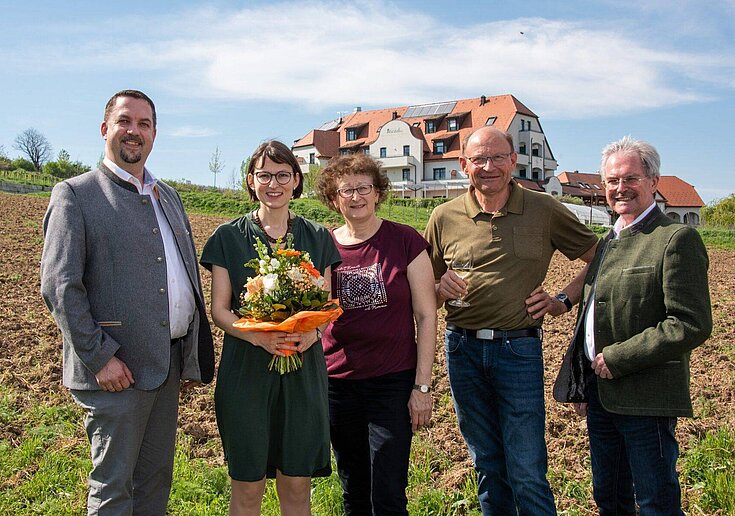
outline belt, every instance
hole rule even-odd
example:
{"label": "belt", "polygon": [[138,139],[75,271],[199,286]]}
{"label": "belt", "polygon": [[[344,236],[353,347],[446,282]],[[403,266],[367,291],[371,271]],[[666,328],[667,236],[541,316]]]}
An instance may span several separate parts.
{"label": "belt", "polygon": [[447,323],[446,328],[452,331],[459,332],[478,339],[487,340],[491,340],[505,338],[512,339],[510,338],[533,337],[540,338],[542,333],[541,328],[528,328],[515,330],[485,329],[486,328],[475,330],[462,328],[451,323]]}

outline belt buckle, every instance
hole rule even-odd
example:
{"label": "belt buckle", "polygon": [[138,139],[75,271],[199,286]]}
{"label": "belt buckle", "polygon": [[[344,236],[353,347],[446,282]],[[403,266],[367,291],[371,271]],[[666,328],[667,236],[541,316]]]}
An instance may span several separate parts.
{"label": "belt buckle", "polygon": [[476,337],[477,339],[486,340],[494,340],[495,338],[495,330],[493,329],[481,329],[476,331]]}

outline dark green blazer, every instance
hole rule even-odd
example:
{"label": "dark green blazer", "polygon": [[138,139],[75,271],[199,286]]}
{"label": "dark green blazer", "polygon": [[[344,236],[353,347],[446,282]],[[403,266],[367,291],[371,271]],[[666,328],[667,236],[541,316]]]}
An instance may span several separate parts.
{"label": "dark green blazer", "polygon": [[643,221],[622,231],[618,240],[609,235],[601,242],[587,274],[578,314],[578,324],[571,344],[556,386],[569,380],[569,365],[584,363],[584,318],[590,291],[594,287],[595,318],[594,329],[596,353],[602,352],[613,380],[597,379],[600,402],[608,411],[621,414],[659,416],[693,416],[689,390],[689,358],[691,350],[703,343],[711,334],[712,322],[707,273],[709,256],[696,229],[674,222],[656,207]]}

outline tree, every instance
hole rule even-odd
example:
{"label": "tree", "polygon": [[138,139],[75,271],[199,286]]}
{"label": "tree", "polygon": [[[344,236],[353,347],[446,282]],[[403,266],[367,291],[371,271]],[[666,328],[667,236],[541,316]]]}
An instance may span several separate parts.
{"label": "tree", "polygon": [[303,175],[304,186],[303,191],[306,197],[316,197],[316,189],[319,176],[321,172],[322,167],[318,165],[314,164],[309,165],[308,173]]}
{"label": "tree", "polygon": [[33,128],[29,128],[16,137],[14,147],[27,156],[36,171],[41,171],[43,164],[49,161],[52,155],[52,148],[45,136]]}
{"label": "tree", "polygon": [[59,152],[57,160],[46,163],[43,168],[44,173],[63,179],[65,179],[79,175],[92,169],[91,168],[79,161],[72,162],[69,154],[66,150],[62,149]]}
{"label": "tree", "polygon": [[11,160],[9,158],[6,154],[3,145],[0,145],[0,170],[12,170],[13,168],[11,164]]}
{"label": "tree", "polygon": [[209,167],[210,171],[214,174],[214,185],[216,188],[216,180],[217,174],[221,173],[225,166],[225,164],[221,157],[221,152],[217,146],[211,158],[209,163]]}
{"label": "tree", "polygon": [[721,227],[731,229],[735,228],[735,193],[718,201],[713,201],[702,209],[702,218],[706,226]]}

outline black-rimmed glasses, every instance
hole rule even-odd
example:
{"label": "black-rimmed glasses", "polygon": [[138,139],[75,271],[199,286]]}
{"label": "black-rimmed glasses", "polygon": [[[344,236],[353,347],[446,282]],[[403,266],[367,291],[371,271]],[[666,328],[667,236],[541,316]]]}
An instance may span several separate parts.
{"label": "black-rimmed glasses", "polygon": [[266,185],[270,183],[274,177],[277,183],[281,185],[287,185],[291,180],[294,174],[287,172],[283,172],[271,173],[263,171],[256,171],[253,175],[259,184]]}
{"label": "black-rimmed glasses", "polygon": [[360,185],[354,188],[348,188],[338,189],[337,191],[340,196],[344,198],[351,198],[356,191],[360,195],[368,195],[373,190],[374,186],[373,184],[366,184],[364,185]]}

